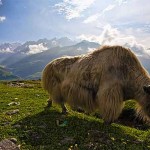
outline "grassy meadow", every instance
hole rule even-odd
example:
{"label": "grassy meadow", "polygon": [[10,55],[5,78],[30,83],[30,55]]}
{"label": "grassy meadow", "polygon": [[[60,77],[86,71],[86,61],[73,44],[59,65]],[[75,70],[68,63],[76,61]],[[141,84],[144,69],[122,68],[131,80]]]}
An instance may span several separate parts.
{"label": "grassy meadow", "polygon": [[110,125],[103,124],[103,120],[98,117],[98,114],[86,115],[86,114],[73,111],[67,107],[69,110],[69,114],[65,116],[61,114],[61,110],[59,106],[55,104],[49,109],[45,109],[47,102],[48,95],[41,87],[40,81],[22,81],[18,82],[0,82],[0,141],[7,138],[17,138],[17,144],[20,145],[22,150],[146,150],[150,149],[150,129],[147,125],[143,124],[136,119],[133,112],[133,108],[135,107],[135,101],[128,101],[125,106],[124,112],[120,118],[117,122]]}

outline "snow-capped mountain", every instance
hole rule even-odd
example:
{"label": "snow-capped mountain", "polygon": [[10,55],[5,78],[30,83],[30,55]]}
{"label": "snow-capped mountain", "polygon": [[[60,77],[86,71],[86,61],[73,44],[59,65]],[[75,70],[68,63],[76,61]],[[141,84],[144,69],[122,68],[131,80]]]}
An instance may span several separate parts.
{"label": "snow-capped mountain", "polygon": [[[47,39],[41,39],[37,41],[29,41],[24,43],[24,44],[16,46],[16,48],[15,49],[11,49],[11,52],[7,51],[4,53],[0,53],[0,65],[2,65],[9,69],[15,75],[25,78],[35,79],[40,78],[41,72],[46,64],[50,61],[58,57],[65,56],[63,55],[68,55],[73,56],[87,53],[92,51],[100,47],[100,43],[90,42],[85,40],[78,42],[78,43],[69,39],[65,37],[63,38],[58,38],[60,39],[54,38],[49,40]],[[143,47],[135,45],[130,45],[126,44],[125,47],[129,47],[137,56],[140,60],[146,69],[150,72],[150,57],[149,53],[150,49],[145,50]],[[5,47],[7,50],[7,45]]]}
{"label": "snow-capped mountain", "polygon": [[0,45],[0,53],[13,53],[16,48],[22,44],[20,43],[4,43]]}
{"label": "snow-capped mountain", "polygon": [[17,52],[15,50],[19,45],[20,47],[21,43],[2,43],[4,44],[0,44],[0,64],[6,59],[13,55],[13,54]]}
{"label": "snow-capped mountain", "polygon": [[46,64],[53,59],[66,55],[68,55],[72,56],[84,54],[90,51],[89,50],[89,49],[93,49],[93,50],[99,47],[100,45],[97,43],[85,41],[83,41],[74,45],[61,47],[54,47],[44,51],[43,52],[30,55],[28,55],[24,58],[19,61],[8,66],[10,68],[12,68],[13,72],[18,75],[24,78],[25,78],[32,75],[33,74],[40,72],[41,72]]}
{"label": "snow-capped mountain", "polygon": [[49,49],[56,47],[62,47],[71,45],[76,43],[77,42],[73,41],[66,37],[64,37],[59,39],[55,38],[49,40],[45,38],[46,39],[40,39],[37,41],[28,41],[23,44],[18,43],[13,43],[11,44],[7,43],[0,45],[1,50],[0,57],[0,64],[5,65],[3,66],[8,66],[15,63],[19,61],[25,57],[29,55],[35,55],[33,54],[41,53]]}

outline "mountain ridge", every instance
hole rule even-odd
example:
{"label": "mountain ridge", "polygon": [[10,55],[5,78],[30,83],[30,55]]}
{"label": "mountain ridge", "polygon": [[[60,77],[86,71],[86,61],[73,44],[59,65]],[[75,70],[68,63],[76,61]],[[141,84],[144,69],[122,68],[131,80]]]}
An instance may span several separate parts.
{"label": "mountain ridge", "polygon": [[[0,54],[0,65],[2,65],[9,69],[14,75],[19,76],[25,79],[29,78],[32,79],[36,78],[36,79],[41,76],[41,72],[47,63],[56,58],[66,55],[73,56],[78,55],[85,54],[94,50],[100,47],[101,46],[99,43],[87,41],[85,40],[77,42],[71,40],[66,37],[63,37],[58,39],[54,38],[49,40],[45,38],[46,39],[40,39],[36,41],[28,41],[21,45],[17,45],[19,46],[15,48],[17,49],[13,49],[13,53],[9,53],[9,52],[2,55]],[[134,53],[135,53],[146,69],[150,72],[150,65],[149,67],[150,61],[150,57],[147,52],[142,49],[132,46],[134,47],[130,47]],[[128,44],[124,46],[128,47]]]}

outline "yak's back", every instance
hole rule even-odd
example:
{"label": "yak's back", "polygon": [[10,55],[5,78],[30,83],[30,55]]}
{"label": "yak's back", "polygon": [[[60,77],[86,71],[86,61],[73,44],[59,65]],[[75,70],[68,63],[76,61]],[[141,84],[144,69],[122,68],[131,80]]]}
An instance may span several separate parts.
{"label": "yak's back", "polygon": [[116,66],[124,65],[129,67],[127,68],[135,68],[142,71],[144,69],[140,62],[134,53],[128,48],[127,48],[120,46],[105,46],[97,50],[90,54],[93,58],[97,60],[96,64],[97,63],[100,63],[104,65],[105,66],[107,66],[112,65],[118,67]]}
{"label": "yak's back", "polygon": [[78,60],[74,65],[71,70],[69,77],[72,80],[79,84],[89,85],[98,86],[98,82],[103,79],[109,78],[111,80],[112,78],[121,80],[124,79],[130,78],[130,76],[135,75],[140,72],[141,74],[145,74],[147,73],[144,68],[141,64],[136,56],[130,49],[120,46],[104,46],[90,53],[85,55]]}

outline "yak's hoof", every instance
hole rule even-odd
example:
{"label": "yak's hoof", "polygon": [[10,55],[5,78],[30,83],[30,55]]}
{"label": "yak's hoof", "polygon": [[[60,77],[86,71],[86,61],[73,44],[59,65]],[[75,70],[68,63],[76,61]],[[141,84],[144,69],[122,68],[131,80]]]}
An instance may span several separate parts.
{"label": "yak's hoof", "polygon": [[52,105],[52,101],[50,100],[47,101],[47,106],[45,107],[50,108]]}
{"label": "yak's hoof", "polygon": [[45,110],[49,110],[50,107],[52,107],[52,101],[48,100],[47,103],[47,104],[44,108]]}

